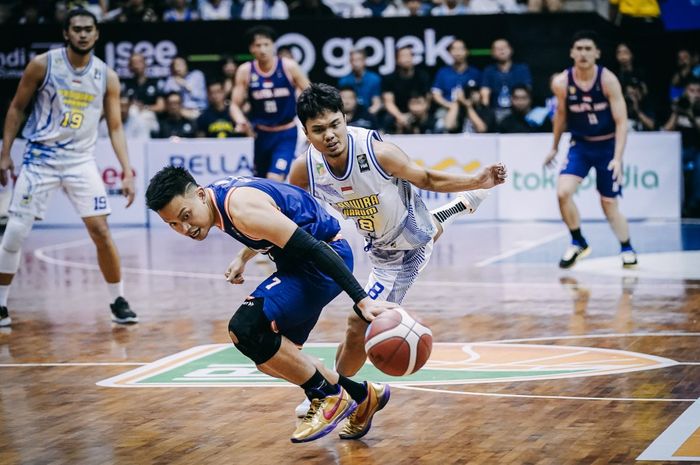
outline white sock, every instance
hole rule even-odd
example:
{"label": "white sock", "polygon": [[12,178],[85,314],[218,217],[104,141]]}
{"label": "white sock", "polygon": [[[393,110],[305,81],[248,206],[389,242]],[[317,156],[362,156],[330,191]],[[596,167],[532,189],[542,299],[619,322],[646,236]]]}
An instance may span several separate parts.
{"label": "white sock", "polygon": [[124,289],[123,282],[121,281],[117,283],[107,283],[108,291],[110,295],[112,303],[113,302],[119,297],[124,295]]}
{"label": "white sock", "polygon": [[468,209],[459,197],[456,197],[449,202],[430,212],[442,226],[444,228],[450,224],[458,217],[464,214],[468,213]]}
{"label": "white sock", "polygon": [[7,305],[10,287],[10,285],[0,285],[0,306],[2,306],[6,307]]}

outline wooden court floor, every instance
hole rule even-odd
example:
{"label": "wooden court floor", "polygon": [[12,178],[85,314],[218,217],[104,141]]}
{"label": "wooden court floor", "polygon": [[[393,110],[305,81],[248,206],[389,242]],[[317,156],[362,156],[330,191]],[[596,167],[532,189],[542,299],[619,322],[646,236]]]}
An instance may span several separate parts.
{"label": "wooden court floor", "polygon": [[[79,229],[34,229],[25,246],[22,265],[9,298],[13,327],[0,329],[0,464],[344,464],[515,464],[562,465],[684,463],[700,457],[700,318],[700,224],[632,223],[632,239],[640,254],[639,270],[623,271],[616,255],[616,245],[606,223],[583,225],[595,252],[572,271],[560,271],[555,265],[568,240],[560,223],[468,223],[455,224],[438,242],[430,264],[403,305],[432,329],[436,343],[434,355],[419,380],[394,379],[390,404],[377,415],[369,435],[358,441],[341,441],[335,433],[312,443],[295,445],[288,440],[295,426],[294,408],[302,398],[301,390],[287,386],[268,386],[227,347],[227,322],[242,300],[269,271],[268,263],[251,263],[246,284],[232,287],[222,276],[239,245],[219,232],[200,244],[161,228],[112,230],[123,259],[127,296],[142,322],[129,328],[110,323],[106,292],[86,233]],[[349,301],[342,296],[325,310],[308,346],[322,349],[342,340]],[[357,256],[355,275],[364,283],[369,265],[358,240],[351,239]],[[167,379],[167,373],[148,379],[137,374],[158,373],[186,358],[192,362]],[[214,354],[199,361],[181,352]],[[179,354],[156,366],[148,364]]]}

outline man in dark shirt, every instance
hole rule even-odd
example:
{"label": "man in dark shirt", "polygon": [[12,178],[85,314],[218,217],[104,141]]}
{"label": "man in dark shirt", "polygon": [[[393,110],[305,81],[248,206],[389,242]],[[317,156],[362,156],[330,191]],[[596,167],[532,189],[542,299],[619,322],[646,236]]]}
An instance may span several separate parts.
{"label": "man in dark shirt", "polygon": [[208,84],[207,89],[207,93],[209,105],[197,119],[197,137],[220,138],[235,137],[244,135],[235,131],[235,126],[228,110],[222,82],[214,81]]}
{"label": "man in dark shirt", "polygon": [[355,90],[352,86],[347,86],[345,87],[341,87],[339,91],[342,99],[344,112],[347,120],[347,125],[352,126],[361,127],[367,129],[372,129],[376,128],[376,119],[365,107],[359,104]]}
{"label": "man in dark shirt", "polygon": [[474,86],[467,84],[456,93],[455,100],[451,105],[445,117],[445,130],[451,133],[482,133],[495,132],[496,128],[496,122],[494,110],[482,104],[480,93],[480,87],[475,85]]}
{"label": "man in dark shirt", "polygon": [[159,130],[151,134],[155,138],[160,138],[179,137],[190,138],[195,136],[195,123],[192,121],[182,116],[182,97],[176,92],[170,92],[165,97],[165,103],[166,109],[164,115],[159,120]]}
{"label": "man in dark shirt", "polygon": [[396,69],[392,74],[385,76],[382,82],[382,97],[387,114],[384,126],[387,132],[393,132],[409,126],[410,115],[408,111],[408,102],[412,94],[424,94],[429,101],[431,81],[427,73],[421,69],[416,69],[413,63],[413,52],[411,47],[407,46],[398,49],[396,53]]}
{"label": "man in dark shirt", "polygon": [[436,134],[444,132],[444,126],[440,120],[436,119],[435,115],[430,111],[430,107],[428,99],[424,93],[415,93],[411,95],[408,103],[409,115],[409,124],[401,129],[401,134]]}
{"label": "man in dark shirt", "polygon": [[522,85],[532,88],[532,79],[529,67],[526,63],[514,63],[512,59],[513,51],[507,39],[496,39],[492,44],[492,57],[496,63],[486,67],[482,76],[482,102],[494,109],[498,120],[502,120],[510,111],[511,100],[510,95],[515,85]]}
{"label": "man in dark shirt", "polygon": [[499,125],[499,132],[504,133],[526,133],[549,132],[552,130],[551,121],[546,116],[546,111],[541,112],[539,118],[532,112],[531,103],[531,98],[529,90],[526,86],[521,85],[517,85],[513,87],[511,94],[511,104],[512,110],[511,114],[504,118]]}
{"label": "man in dark shirt", "polygon": [[336,16],[332,9],[325,4],[320,0],[296,0],[289,4],[289,14],[290,18],[332,18]]}
{"label": "man in dark shirt", "polygon": [[129,59],[129,69],[134,77],[122,81],[122,93],[133,99],[137,105],[157,113],[162,112],[165,108],[165,102],[158,90],[158,84],[156,80],[147,77],[146,72],[146,64],[144,56],[138,53],[133,53]]}

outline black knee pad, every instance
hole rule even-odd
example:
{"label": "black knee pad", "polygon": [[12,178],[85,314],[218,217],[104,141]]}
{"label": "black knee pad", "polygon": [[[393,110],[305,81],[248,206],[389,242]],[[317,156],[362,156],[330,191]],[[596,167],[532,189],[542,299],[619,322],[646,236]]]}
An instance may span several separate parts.
{"label": "black knee pad", "polygon": [[238,342],[234,344],[238,350],[258,365],[265,363],[276,354],[281,345],[281,335],[272,331],[271,324],[263,312],[263,298],[255,298],[246,301],[240,306],[229,322],[228,328],[235,336]]}

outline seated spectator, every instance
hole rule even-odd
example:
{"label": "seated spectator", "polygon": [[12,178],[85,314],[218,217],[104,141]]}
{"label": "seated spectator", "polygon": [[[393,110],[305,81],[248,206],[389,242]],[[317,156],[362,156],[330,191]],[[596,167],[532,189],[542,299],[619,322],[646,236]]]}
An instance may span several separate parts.
{"label": "seated spectator", "polygon": [[199,16],[198,12],[194,9],[190,8],[187,0],[171,0],[172,8],[166,10],[162,17],[165,22],[184,22],[198,20]]}
{"label": "seated spectator", "polygon": [[135,103],[141,109],[145,109],[157,113],[164,111],[165,107],[165,103],[163,98],[158,89],[158,82],[154,79],[148,78],[146,72],[146,64],[145,57],[139,53],[135,53],[130,56],[128,67],[132,74],[131,78],[124,79],[122,82],[122,92],[133,99]]}
{"label": "seated spectator", "polygon": [[328,6],[320,0],[296,0],[291,2],[289,8],[289,18],[329,18],[336,17],[335,12]]}
{"label": "seated spectator", "polygon": [[513,87],[511,95],[512,105],[512,112],[500,122],[498,128],[500,133],[527,133],[552,132],[552,125],[547,115],[546,109],[542,107],[533,111],[531,104],[532,102],[529,88],[523,85],[517,85]]}
{"label": "seated spectator", "polygon": [[366,55],[364,49],[355,49],[350,52],[351,73],[339,79],[338,86],[339,88],[351,86],[355,91],[359,104],[368,110],[371,114],[376,114],[382,105],[381,98],[381,77],[376,73],[366,69]]}
{"label": "seated spectator", "polygon": [[166,108],[165,113],[158,119],[159,129],[152,133],[152,137],[157,138],[179,137],[188,138],[195,137],[196,132],[195,123],[191,120],[182,116],[182,99],[179,93],[175,92],[170,92],[165,97],[165,104]]}
{"label": "seated spectator", "polygon": [[451,103],[450,107],[446,115],[444,125],[447,132],[454,133],[482,133],[495,132],[496,126],[496,121],[494,111],[481,103],[480,88],[477,86],[464,85],[464,89],[460,89],[455,96],[455,101]]}
{"label": "seated spectator", "polygon": [[386,132],[400,131],[409,125],[408,99],[415,94],[422,94],[429,98],[430,88],[430,78],[425,70],[414,68],[412,47],[405,46],[398,49],[396,53],[396,68],[394,72],[384,77],[382,81],[382,98],[384,107],[387,113],[382,125]]}
{"label": "seated spectator", "polygon": [[619,43],[616,49],[616,53],[617,69],[615,73],[617,76],[623,89],[624,89],[626,85],[633,81],[642,85],[645,95],[647,92],[647,88],[645,74],[640,68],[635,65],[634,60],[634,55],[629,46],[625,43]]}
{"label": "seated spectator", "polygon": [[383,17],[409,17],[428,16],[430,13],[430,7],[422,2],[421,0],[403,0],[402,2],[395,4],[395,8],[387,8],[382,14]]}
{"label": "seated spectator", "polygon": [[528,0],[527,5],[528,11],[534,13],[540,13],[544,11],[551,12],[556,12],[561,11],[562,7],[562,0]]}
{"label": "seated spectator", "polygon": [[124,6],[108,12],[104,19],[108,21],[125,22],[155,22],[159,20],[158,16],[153,9],[145,5],[145,0],[126,0]]}
{"label": "seated spectator", "polygon": [[410,97],[408,103],[408,124],[400,128],[400,134],[437,134],[445,132],[443,122],[436,118],[430,111],[430,105],[429,100],[425,93],[413,93]]}
{"label": "seated spectator", "polygon": [[676,70],[671,79],[670,96],[671,101],[677,100],[684,93],[687,83],[691,81],[693,67],[694,65],[690,51],[687,49],[680,49],[677,54]]}
{"label": "seated spectator", "polygon": [[243,136],[243,134],[238,133],[234,130],[235,125],[229,113],[223,86],[222,82],[216,81],[208,83],[207,92],[209,105],[202,113],[197,120],[197,136],[211,138],[223,138]]}
{"label": "seated spectator", "polygon": [[108,12],[108,0],[69,0],[67,4],[66,4],[68,11],[77,8],[82,8],[87,10],[94,14],[100,22]]}
{"label": "seated spectator", "polygon": [[357,96],[353,87],[351,86],[344,87],[340,87],[339,92],[342,99],[344,112],[346,116],[347,124],[353,126],[369,129],[377,129],[376,119],[375,116],[368,112],[366,108],[358,103]]}
{"label": "seated spectator", "polygon": [[283,0],[244,0],[243,7],[241,13],[241,19],[250,20],[277,20],[286,19],[289,17],[289,13],[287,5]]}
{"label": "seated spectator", "polygon": [[470,0],[468,4],[471,14],[488,14],[511,13],[521,13],[525,11],[523,7],[519,5],[516,0]]}
{"label": "seated spectator", "polygon": [[470,87],[480,86],[481,82],[481,72],[476,68],[468,65],[468,58],[469,52],[463,40],[457,38],[447,47],[453,62],[451,66],[443,66],[437,72],[431,89],[433,98],[435,102],[446,111],[454,101],[455,93],[460,90],[466,85]]}
{"label": "seated spectator", "polygon": [[671,116],[662,129],[669,131],[679,131],[681,135],[682,147],[682,156],[684,179],[684,199],[683,216],[700,217],[700,79],[692,78],[687,83],[683,95],[673,103]]}
{"label": "seated spectator", "polygon": [[[133,104],[133,98],[123,94],[120,97],[120,108],[122,123],[124,134],[127,140],[151,138],[151,131],[158,131],[157,122],[149,120],[142,115],[137,106]],[[98,132],[99,137],[108,137],[109,134],[105,119],[101,119]]]}
{"label": "seated spectator", "polygon": [[511,90],[517,85],[532,87],[532,79],[529,66],[523,63],[514,63],[512,59],[513,51],[509,43],[506,39],[501,38],[496,40],[492,43],[491,52],[492,57],[496,63],[486,67],[482,75],[482,84],[481,91],[483,103],[495,109],[497,120],[501,120],[510,112],[511,100]]}
{"label": "seated spectator", "polygon": [[25,25],[29,25],[42,24],[46,22],[46,18],[42,14],[36,0],[26,0],[22,2],[20,16],[18,20],[18,24]]}
{"label": "seated spectator", "polygon": [[471,14],[471,9],[469,6],[469,0],[444,0],[430,11],[432,16],[449,16]]}
{"label": "seated spectator", "polygon": [[394,3],[394,0],[365,0],[352,11],[351,16],[356,18],[363,17],[373,17],[394,16],[400,7]]}
{"label": "seated spectator", "polygon": [[186,60],[180,56],[176,56],[171,63],[171,76],[166,79],[162,86],[161,91],[165,94],[172,92],[176,92],[180,94],[182,98],[183,115],[191,119],[198,117],[201,111],[207,106],[205,77],[203,73],[198,70],[189,71]]}
{"label": "seated spectator", "polygon": [[623,88],[627,108],[628,118],[628,129],[634,131],[651,131],[655,129],[656,125],[652,106],[646,97],[644,86],[634,78],[628,80]]}
{"label": "seated spectator", "polygon": [[238,66],[233,57],[227,56],[222,59],[221,65],[221,71],[223,78],[223,88],[227,101],[230,100],[232,91],[235,83],[235,76]]}
{"label": "seated spectator", "polygon": [[233,19],[232,10],[233,5],[232,0],[202,0],[199,4],[199,15],[202,20],[228,20]]}

